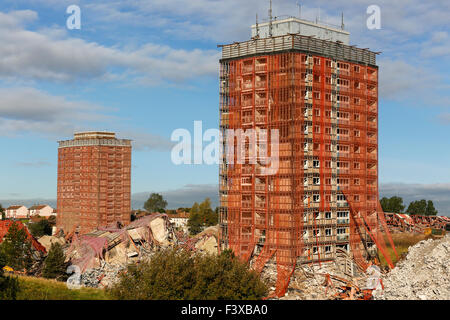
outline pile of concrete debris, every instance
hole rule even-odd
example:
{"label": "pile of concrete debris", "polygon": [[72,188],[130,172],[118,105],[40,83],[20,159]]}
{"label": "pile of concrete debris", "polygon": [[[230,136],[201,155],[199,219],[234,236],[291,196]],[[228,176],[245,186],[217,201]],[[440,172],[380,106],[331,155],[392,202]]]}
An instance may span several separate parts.
{"label": "pile of concrete debris", "polygon": [[174,228],[166,214],[155,213],[141,218],[134,221],[124,228],[110,227],[105,227],[81,236],[74,235],[70,240],[55,236],[51,237],[45,236],[38,240],[48,251],[53,243],[59,242],[64,248],[67,262],[80,268],[81,276],[81,281],[83,285],[91,287],[108,287],[118,280],[120,272],[125,272],[128,266],[149,260],[156,251],[171,247],[181,247],[196,252],[213,254],[218,252],[218,227],[211,227],[194,237],[189,237],[186,233],[176,232]]}
{"label": "pile of concrete debris", "polygon": [[[312,264],[298,262],[287,289],[285,296],[276,299],[285,300],[313,300],[358,299],[370,299],[372,290],[377,286],[374,282],[374,277],[368,272],[364,272],[347,256],[342,256],[331,262],[324,262]],[[269,284],[270,291],[275,291],[276,280],[277,276],[277,269],[275,261],[272,258],[265,266],[261,274],[264,281]],[[379,270],[374,274],[378,276],[381,274]],[[374,265],[370,270],[373,269],[377,270]]]}
{"label": "pile of concrete debris", "polygon": [[96,288],[99,287],[103,288],[108,287],[112,285],[117,282],[120,278],[120,274],[124,272],[127,268],[127,264],[112,264],[102,261],[100,267],[96,268],[92,268],[85,271],[81,276],[81,283],[83,286]]}
{"label": "pile of concrete debris", "polygon": [[433,240],[434,239],[422,240],[410,248],[405,259],[397,264],[395,268],[383,278],[384,287],[384,291],[377,290],[374,294],[374,299],[399,300],[450,300],[450,235],[445,236],[441,239]]}

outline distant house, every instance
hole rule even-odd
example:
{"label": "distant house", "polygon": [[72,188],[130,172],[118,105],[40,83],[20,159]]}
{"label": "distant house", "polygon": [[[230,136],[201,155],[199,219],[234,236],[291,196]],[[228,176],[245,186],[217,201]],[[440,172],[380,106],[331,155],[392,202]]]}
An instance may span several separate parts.
{"label": "distant house", "polygon": [[47,218],[51,216],[56,214],[54,210],[51,206],[47,205],[35,205],[31,207],[28,210],[29,217],[36,216],[46,217]]}
{"label": "distant house", "polygon": [[184,212],[179,212],[176,214],[167,214],[169,218],[171,223],[173,224],[175,228],[179,228],[186,232],[187,232],[187,227],[189,216],[189,214],[190,213],[182,211]]}
{"label": "distant house", "polygon": [[8,207],[5,211],[5,218],[8,219],[25,219],[29,218],[28,209],[28,208],[22,205],[15,205]]}

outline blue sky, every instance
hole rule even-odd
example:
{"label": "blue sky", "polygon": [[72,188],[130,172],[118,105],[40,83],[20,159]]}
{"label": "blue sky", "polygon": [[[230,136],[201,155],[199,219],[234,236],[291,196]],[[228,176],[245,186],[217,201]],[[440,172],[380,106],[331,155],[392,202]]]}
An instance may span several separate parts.
{"label": "blue sky", "polygon": [[[0,143],[2,154],[0,161],[0,199],[11,201],[26,199],[54,199],[56,195],[56,175],[57,141],[71,137],[74,130],[95,129],[116,131],[119,137],[134,139],[132,191],[136,200],[153,191],[162,192],[170,198],[169,205],[176,206],[182,204],[175,199],[199,200],[216,192],[218,169],[216,165],[174,166],[170,160],[170,134],[177,128],[193,129],[193,120],[202,120],[204,129],[218,127],[218,60],[220,56],[217,44],[248,40],[256,12],[262,21],[267,17],[268,1],[151,0],[147,1],[3,0],[0,5]],[[350,32],[351,44],[381,52],[377,61],[380,66],[379,156],[381,196],[402,195],[406,201],[425,198],[434,200],[441,213],[450,214],[450,142],[450,81],[449,77],[450,55],[449,1],[388,1],[339,0],[335,1],[302,1],[302,18],[314,21],[320,10],[320,20],[338,25],[343,10],[346,29]],[[67,30],[66,25],[66,7],[75,3],[81,7],[81,30]],[[366,26],[366,8],[374,3],[381,8],[381,30],[369,30]],[[274,0],[274,16],[296,15],[298,11],[295,0]]]}

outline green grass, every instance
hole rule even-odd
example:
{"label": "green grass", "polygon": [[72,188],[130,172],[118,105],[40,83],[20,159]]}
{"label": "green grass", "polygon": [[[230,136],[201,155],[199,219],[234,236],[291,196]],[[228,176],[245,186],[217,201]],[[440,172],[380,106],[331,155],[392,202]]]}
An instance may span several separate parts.
{"label": "green grass", "polygon": [[111,299],[104,290],[91,288],[71,289],[67,288],[66,282],[59,282],[55,280],[52,280],[27,276],[18,276],[20,289],[16,300],[106,300]]}

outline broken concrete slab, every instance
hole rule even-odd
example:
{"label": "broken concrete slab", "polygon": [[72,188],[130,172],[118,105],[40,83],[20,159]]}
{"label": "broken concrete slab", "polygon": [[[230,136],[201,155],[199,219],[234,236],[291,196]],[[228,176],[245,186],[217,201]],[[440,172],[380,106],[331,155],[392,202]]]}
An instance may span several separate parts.
{"label": "broken concrete slab", "polygon": [[60,243],[63,247],[66,243],[65,239],[62,237],[58,237],[54,236],[44,235],[37,240],[41,245],[45,247],[45,248],[48,253],[50,249],[52,244],[55,243]]}
{"label": "broken concrete slab", "polygon": [[210,254],[218,254],[218,243],[216,237],[212,236],[205,236],[199,240],[195,245],[195,248],[201,252],[204,252]]}
{"label": "broken concrete slab", "polygon": [[151,230],[153,238],[160,244],[163,245],[169,245],[168,236],[169,233],[166,226],[166,221],[161,216],[150,221],[149,226]]}

